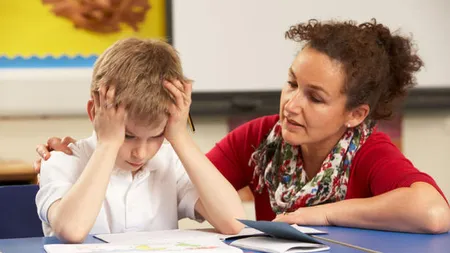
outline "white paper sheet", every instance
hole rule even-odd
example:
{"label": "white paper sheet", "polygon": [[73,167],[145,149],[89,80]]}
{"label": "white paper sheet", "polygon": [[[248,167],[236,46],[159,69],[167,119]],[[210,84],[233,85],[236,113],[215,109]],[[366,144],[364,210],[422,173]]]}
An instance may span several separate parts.
{"label": "white paper sheet", "polygon": [[125,244],[111,243],[89,244],[57,244],[43,245],[47,253],[120,253],[141,253],[148,252],[171,253],[189,252],[196,253],[242,253],[242,250],[225,244],[217,238],[204,240],[206,239],[197,240],[176,238],[176,240],[167,238],[163,240],[158,239],[144,244]]}
{"label": "white paper sheet", "polygon": [[319,230],[310,227],[300,226],[299,226],[295,224],[294,225],[290,225],[294,228],[298,230],[303,233],[311,235],[312,234],[327,234],[327,232]]}
{"label": "white paper sheet", "polygon": [[[216,232],[212,229],[198,230],[172,230],[137,232],[131,232],[115,234],[103,234],[95,235],[95,237],[106,242],[113,243],[146,243],[150,241],[160,240],[164,240],[168,238],[177,239],[184,239],[182,240],[191,239],[199,239],[218,238],[224,240],[236,237],[244,237],[254,235],[259,235],[264,234],[260,231],[252,228],[246,227],[237,235],[228,235],[220,234]],[[313,228],[295,225],[291,225],[296,229],[304,233],[309,234],[326,234],[326,232],[319,230]]]}
{"label": "white paper sheet", "polygon": [[218,238],[216,233],[206,233],[201,231],[193,230],[170,230],[152,231],[136,232],[132,232],[112,234],[100,234],[93,236],[103,241],[111,243],[119,243],[138,244],[158,241],[187,240],[198,240],[202,239],[207,240],[213,239],[213,240]]}

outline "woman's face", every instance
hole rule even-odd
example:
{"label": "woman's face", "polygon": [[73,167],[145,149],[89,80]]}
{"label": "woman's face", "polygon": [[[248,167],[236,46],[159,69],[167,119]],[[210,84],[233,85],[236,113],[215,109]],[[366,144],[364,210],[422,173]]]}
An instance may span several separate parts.
{"label": "woman's face", "polygon": [[285,141],[293,145],[317,144],[336,141],[341,137],[345,130],[351,113],[346,110],[346,96],[342,92],[345,76],[341,64],[322,53],[310,47],[305,47],[296,57],[289,71],[288,83],[283,87],[280,102],[280,118],[282,125],[282,135]]}

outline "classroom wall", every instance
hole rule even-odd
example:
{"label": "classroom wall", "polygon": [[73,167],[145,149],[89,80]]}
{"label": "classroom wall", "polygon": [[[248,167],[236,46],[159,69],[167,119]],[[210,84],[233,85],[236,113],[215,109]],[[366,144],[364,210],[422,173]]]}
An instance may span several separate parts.
{"label": "classroom wall", "polygon": [[[402,147],[405,154],[419,169],[433,176],[448,198],[450,198],[450,166],[447,159],[450,154],[450,110],[430,112],[407,112],[404,116],[402,132]],[[61,136],[70,135],[77,139],[85,137],[92,133],[91,125],[87,117],[61,117],[42,119],[37,118],[21,119],[0,119],[0,158],[5,160],[14,159],[24,160],[31,164],[37,156],[34,149],[36,144],[44,142],[49,136]],[[227,117],[194,117],[196,131],[194,138],[203,152],[207,151],[228,132]],[[180,227],[186,228],[207,227],[208,223],[200,225],[192,221],[184,220],[180,222]],[[248,218],[254,218],[253,203],[244,203]]]}

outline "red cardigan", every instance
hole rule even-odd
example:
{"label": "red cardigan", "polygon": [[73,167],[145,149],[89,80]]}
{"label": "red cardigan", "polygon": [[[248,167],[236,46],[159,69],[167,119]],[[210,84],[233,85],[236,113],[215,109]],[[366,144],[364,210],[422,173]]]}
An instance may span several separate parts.
{"label": "red cardigan", "polygon": [[[350,172],[347,194],[345,199],[358,198],[365,198],[377,195],[402,187],[408,187],[415,182],[425,182],[434,186],[441,194],[445,199],[445,196],[431,177],[415,168],[411,162],[405,157],[391,141],[387,135],[381,132],[374,131],[363,146],[359,150],[352,161]],[[276,217],[271,208],[266,186],[262,193],[255,192],[257,180],[253,181],[253,175],[254,167],[249,165],[250,156],[264,139],[278,120],[278,115],[272,115],[259,118],[246,123],[235,129],[218,143],[207,155],[212,162],[237,190],[249,186],[253,193],[255,201],[256,216],[257,220],[271,220]]]}

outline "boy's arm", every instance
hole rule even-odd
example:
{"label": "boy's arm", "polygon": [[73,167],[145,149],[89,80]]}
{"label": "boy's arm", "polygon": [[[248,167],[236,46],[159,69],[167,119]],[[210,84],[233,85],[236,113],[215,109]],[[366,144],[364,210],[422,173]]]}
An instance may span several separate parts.
{"label": "boy's arm", "polygon": [[183,84],[177,80],[173,82],[167,82],[164,84],[174,98],[175,102],[169,109],[170,115],[164,134],[166,138],[172,145],[196,189],[200,197],[195,206],[196,211],[209,221],[220,233],[229,234],[235,234],[240,232],[244,225],[235,219],[244,217],[245,213],[238,194],[234,188],[200,150],[194,142],[189,133],[186,127],[191,101],[191,95],[192,87],[190,83]]}
{"label": "boy's arm", "polygon": [[187,132],[185,137],[179,136],[172,144],[176,152],[199,195],[199,198],[195,205],[195,210],[210,223],[221,233],[226,234],[238,234],[244,226],[235,219],[241,219],[245,217],[245,213],[238,194],[234,188],[213,165],[199,149]]}
{"label": "boy's arm", "polygon": [[106,192],[112,170],[119,147],[99,143],[96,148],[87,165],[79,178],[64,197],[54,202],[50,207],[47,214],[49,223],[58,238],[71,243],[82,243],[88,234],[95,222],[102,205]]}
{"label": "boy's arm", "polygon": [[125,109],[122,105],[114,106],[115,90],[114,85],[107,86],[102,84],[98,92],[94,93],[93,100],[88,101],[88,110],[90,118],[93,123],[97,138],[97,145],[95,150],[79,179],[61,200],[56,202],[49,208],[48,215],[48,219],[51,226],[55,232],[61,239],[73,242],[82,242],[91,229],[95,221],[104,199],[112,170],[119,150],[124,141],[125,135]]}

